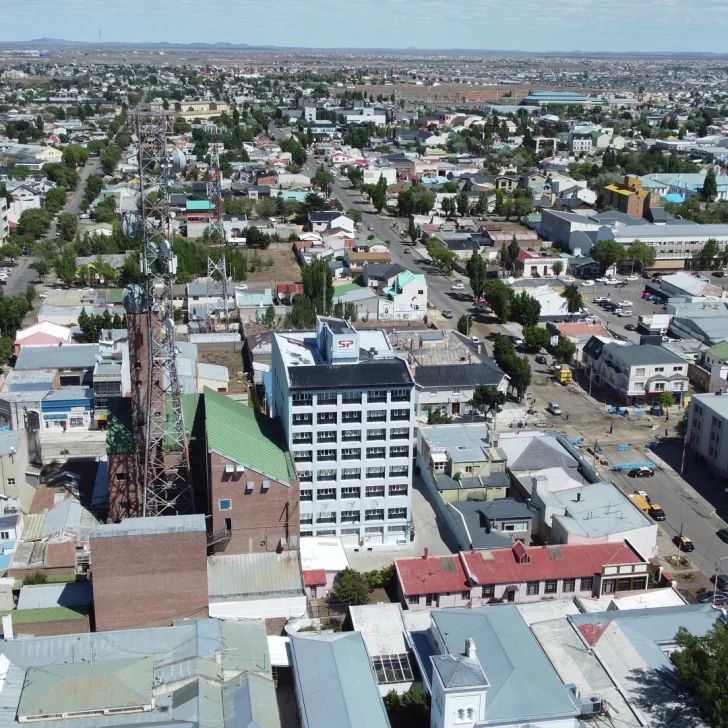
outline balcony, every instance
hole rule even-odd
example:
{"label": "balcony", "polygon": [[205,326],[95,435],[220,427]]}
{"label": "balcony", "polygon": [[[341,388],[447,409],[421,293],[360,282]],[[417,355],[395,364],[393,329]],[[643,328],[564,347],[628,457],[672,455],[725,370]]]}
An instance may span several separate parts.
{"label": "balcony", "polygon": [[306,415],[294,415],[292,423],[294,427],[299,426],[311,426],[313,421],[311,413]]}
{"label": "balcony", "polygon": [[310,451],[300,452],[296,452],[294,451],[293,455],[295,463],[304,462],[312,462],[313,460],[312,454]]}
{"label": "balcony", "polygon": [[345,396],[347,395],[342,396],[342,405],[360,405],[362,402],[362,397],[361,393],[354,396]]}
{"label": "balcony", "polygon": [[355,412],[342,412],[342,423],[361,423],[361,414],[360,410]]}
{"label": "balcony", "polygon": [[307,397],[303,398],[293,398],[293,407],[308,407],[312,406],[313,402],[312,397]]}
{"label": "balcony", "polygon": [[326,481],[335,481],[337,476],[336,475],[336,471],[320,471],[317,476],[317,482]]}
{"label": "balcony", "polygon": [[342,433],[342,442],[361,442],[361,431],[346,431]]}
{"label": "balcony", "polygon": [[331,452],[326,452],[322,453],[321,451],[317,455],[317,462],[330,461],[336,461],[337,457],[335,451]]}
{"label": "balcony", "polygon": [[342,453],[342,460],[361,460],[361,451],[359,450],[348,452],[344,450]]}
{"label": "balcony", "polygon": [[408,393],[406,394],[392,394],[390,401],[393,403],[401,402],[400,403],[410,403],[410,394]]}

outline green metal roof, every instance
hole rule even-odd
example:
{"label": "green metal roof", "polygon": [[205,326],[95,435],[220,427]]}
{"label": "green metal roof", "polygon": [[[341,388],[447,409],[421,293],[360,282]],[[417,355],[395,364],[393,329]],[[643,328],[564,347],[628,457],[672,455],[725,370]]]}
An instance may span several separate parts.
{"label": "green metal roof", "polygon": [[717,359],[723,362],[728,361],[728,341],[721,341],[716,344],[710,348],[709,353],[711,355]]}
{"label": "green metal roof", "polygon": [[186,209],[190,211],[202,211],[213,210],[213,205],[211,201],[205,200],[191,200],[187,202]]}
{"label": "green metal roof", "polygon": [[136,445],[133,433],[131,406],[131,399],[122,397],[116,397],[108,399],[108,414],[106,436],[106,450],[108,454],[131,453],[136,451]]}
{"label": "green metal roof", "polygon": [[253,409],[209,388],[204,388],[204,400],[208,446],[210,450],[287,485],[297,478],[296,473],[290,453],[283,443],[277,424],[259,414]]}

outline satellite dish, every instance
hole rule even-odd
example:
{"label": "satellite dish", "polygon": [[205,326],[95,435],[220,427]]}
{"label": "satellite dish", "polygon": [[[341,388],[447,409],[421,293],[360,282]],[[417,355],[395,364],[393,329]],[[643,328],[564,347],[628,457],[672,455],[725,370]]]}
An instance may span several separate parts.
{"label": "satellite dish", "polygon": [[169,152],[170,171],[174,174],[179,174],[186,168],[186,157],[183,151],[179,148],[173,147]]}
{"label": "satellite dish", "polygon": [[173,219],[175,218],[177,214],[175,211],[171,211],[170,213],[169,211],[169,217]]}

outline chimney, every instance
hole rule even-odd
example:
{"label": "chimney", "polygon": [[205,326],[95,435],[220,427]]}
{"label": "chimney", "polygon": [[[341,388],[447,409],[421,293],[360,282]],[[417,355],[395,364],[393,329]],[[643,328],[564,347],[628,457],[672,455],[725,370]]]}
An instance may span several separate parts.
{"label": "chimney", "polygon": [[2,616],[2,620],[3,634],[5,640],[10,640],[14,639],[13,628],[12,615],[9,613],[7,613]]}
{"label": "chimney", "polygon": [[465,654],[467,658],[472,659],[476,659],[476,649],[473,638],[467,638],[465,645]]}
{"label": "chimney", "polygon": [[578,503],[581,499],[581,493],[579,490],[576,495],[576,500]]}
{"label": "chimney", "polygon": [[[430,548],[426,547],[424,549],[424,557],[423,555],[424,560],[427,560],[429,557],[429,549]],[[8,617],[9,619],[9,615],[7,615]]]}

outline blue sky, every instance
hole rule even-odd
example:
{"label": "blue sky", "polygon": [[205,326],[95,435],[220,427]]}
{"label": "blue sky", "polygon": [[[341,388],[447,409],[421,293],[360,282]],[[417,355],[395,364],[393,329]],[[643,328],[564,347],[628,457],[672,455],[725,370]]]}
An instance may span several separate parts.
{"label": "blue sky", "polygon": [[560,0],[557,4],[536,0],[364,0],[226,0],[216,3],[203,0],[131,0],[115,3],[104,0],[25,0],[5,3],[0,16],[0,40],[12,41],[46,37],[95,42],[100,28],[104,41],[189,43],[194,42],[223,42],[307,47],[452,48],[541,51],[550,50],[671,51],[727,51],[728,10],[724,0]]}

